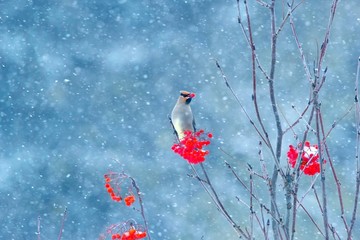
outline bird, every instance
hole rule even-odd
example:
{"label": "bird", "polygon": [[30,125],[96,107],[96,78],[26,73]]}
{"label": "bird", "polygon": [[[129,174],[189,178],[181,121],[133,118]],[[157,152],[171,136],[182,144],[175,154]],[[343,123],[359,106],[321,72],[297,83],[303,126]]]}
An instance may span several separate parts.
{"label": "bird", "polygon": [[180,90],[180,95],[172,111],[171,116],[171,121],[178,139],[181,141],[185,136],[184,132],[187,131],[195,132],[196,131],[195,126],[195,122],[193,114],[190,105],[191,100],[195,97],[195,94],[187,91],[182,90],[181,92]]}

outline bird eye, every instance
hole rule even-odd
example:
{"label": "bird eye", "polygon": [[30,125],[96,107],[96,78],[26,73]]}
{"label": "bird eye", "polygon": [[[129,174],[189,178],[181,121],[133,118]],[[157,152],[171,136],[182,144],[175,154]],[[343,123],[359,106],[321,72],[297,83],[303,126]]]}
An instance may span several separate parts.
{"label": "bird eye", "polygon": [[181,93],[180,95],[184,97],[188,97],[190,95],[187,93]]}

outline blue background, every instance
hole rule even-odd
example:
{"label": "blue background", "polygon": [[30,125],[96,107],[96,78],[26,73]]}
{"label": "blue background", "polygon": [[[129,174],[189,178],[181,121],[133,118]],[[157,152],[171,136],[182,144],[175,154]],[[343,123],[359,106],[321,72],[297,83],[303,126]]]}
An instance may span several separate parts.
{"label": "blue background", "polygon": [[[219,61],[235,91],[254,120],[255,116],[251,99],[252,90],[250,52],[237,20],[238,15],[236,1],[166,1],[156,0],[134,1],[118,0],[90,1],[73,1],[14,0],[0,2],[0,191],[0,239],[36,239],[37,217],[41,216],[41,239],[57,239],[64,208],[68,210],[62,239],[96,239],[111,224],[133,219],[141,223],[140,213],[110,200],[104,187],[103,174],[109,171],[125,172],[135,178],[142,192],[152,239],[216,239],[221,238],[236,239],[235,233],[216,209],[197,181],[186,176],[192,172],[186,162],[176,155],[170,149],[175,140],[168,118],[181,89],[195,92],[197,96],[192,103],[198,127],[214,133],[214,138],[206,164],[213,182],[225,204],[241,227],[249,224],[249,208],[236,200],[237,196],[248,202],[248,196],[224,165],[224,160],[229,161],[244,179],[248,178],[247,163],[253,164],[256,171],[261,172],[257,154],[259,137],[253,129],[225,85],[213,59]],[[328,66],[327,78],[320,96],[326,129],[329,130],[333,121],[339,119],[353,104],[356,69],[360,46],[360,5],[355,1],[340,1],[336,14],[324,67]],[[306,105],[310,89],[288,21],[279,35],[275,81],[277,102],[282,112],[283,129],[299,115],[290,107],[294,104],[300,113]],[[353,109],[336,127],[327,140],[342,185],[346,216],[349,220],[353,205],[355,173],[355,122]],[[295,25],[311,70],[317,57],[329,19],[330,1],[305,1],[294,13]],[[257,53],[264,69],[268,72],[270,60],[270,33],[269,10],[252,1],[248,1]],[[271,139],[275,141],[276,131],[268,95],[267,81],[259,71],[257,80],[260,109]],[[327,171],[329,182],[329,219],[343,237],[344,232],[337,198],[335,184],[331,177],[331,171]],[[305,215],[300,216],[298,238],[313,237],[316,230]],[[284,137],[282,163],[285,170],[287,146],[298,143],[290,130]],[[321,226],[321,217],[312,194],[304,202]],[[267,192],[266,184],[257,178],[256,195]],[[278,25],[285,10],[281,1],[276,7]],[[304,178],[300,192],[304,195],[312,180]],[[269,152],[263,149],[269,172],[273,165]],[[305,130],[306,124],[301,121],[294,130],[299,136]],[[279,202],[283,201],[283,187],[279,181]],[[353,235],[360,235],[358,222]],[[311,134],[309,140],[315,143],[315,135]],[[219,151],[220,147],[234,158]],[[241,12],[243,21],[245,17],[243,6]],[[269,204],[265,193],[264,203]]]}

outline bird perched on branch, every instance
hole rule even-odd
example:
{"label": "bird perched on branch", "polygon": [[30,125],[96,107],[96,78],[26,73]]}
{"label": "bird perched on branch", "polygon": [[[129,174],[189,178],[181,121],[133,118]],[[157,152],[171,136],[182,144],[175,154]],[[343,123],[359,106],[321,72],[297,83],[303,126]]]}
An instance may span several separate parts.
{"label": "bird perched on branch", "polygon": [[192,111],[190,105],[191,100],[195,97],[195,94],[187,91],[180,91],[180,95],[172,111],[171,116],[171,120],[175,131],[180,141],[185,136],[183,131],[189,130],[187,131],[195,132],[195,123]]}

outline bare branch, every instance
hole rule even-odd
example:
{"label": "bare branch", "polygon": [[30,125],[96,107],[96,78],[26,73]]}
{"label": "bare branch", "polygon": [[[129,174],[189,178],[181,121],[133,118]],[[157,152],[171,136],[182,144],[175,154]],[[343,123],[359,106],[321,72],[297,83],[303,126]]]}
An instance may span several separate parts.
{"label": "bare branch", "polygon": [[221,210],[223,214],[231,224],[232,226],[239,235],[240,237],[241,235],[248,239],[250,239],[248,234],[245,233],[235,222],[225,208],[219,198],[217,193],[212,184],[205,169],[203,164],[201,163],[200,162],[200,166],[202,170],[207,182],[208,182],[208,186],[210,187],[211,193],[216,201],[217,205],[218,203],[219,210]]}
{"label": "bare branch", "polygon": [[148,227],[148,223],[145,216],[145,213],[143,201],[141,196],[141,192],[140,189],[136,183],[135,179],[130,176],[129,175],[129,180],[130,178],[133,186],[136,190],[137,196],[139,200],[140,208],[140,212],[143,219],[144,223],[147,233],[147,237],[151,240],[150,232]]}
{"label": "bare branch", "polygon": [[295,41],[297,45],[298,49],[300,53],[300,56],[302,60],[303,67],[307,76],[309,83],[312,83],[313,81],[310,71],[308,67],[304,52],[297,35],[295,28],[293,17],[291,11],[289,12],[290,18],[290,26],[292,30]]}
{"label": "bare branch", "polygon": [[247,118],[250,122],[250,123],[254,128],[257,133],[264,142],[267,143],[266,139],[265,138],[260,131],[251,118],[247,112],[245,108],[242,104],[240,100],[229,83],[225,74],[223,71],[223,70],[218,61],[215,58],[215,62],[217,67],[221,73],[226,86],[227,86],[232,94],[235,98],[241,109],[243,111]]}
{"label": "bare branch", "polygon": [[67,208],[65,208],[63,215],[63,216],[60,227],[60,231],[58,236],[58,240],[61,240],[62,234],[64,230],[64,225],[67,215]]}
{"label": "bare branch", "polygon": [[[322,134],[324,139],[322,140],[323,146],[325,150],[327,157],[328,162],[329,160],[330,167],[332,171],[333,175],[336,185],[338,193],[339,202],[340,206],[341,217],[343,221],[344,225],[345,228],[348,233],[349,230],[348,225],[346,221],[346,219],[344,215],[344,208],[341,189],[341,184],[337,176],[335,168],[333,164],[332,158],[331,158],[330,154],[326,141],[325,131],[324,131],[323,127],[322,128]],[[320,122],[320,126],[322,126],[323,126],[322,118],[321,112],[320,114],[320,119],[319,117]]]}
{"label": "bare branch", "polygon": [[359,88],[358,90],[359,85],[360,65],[360,58],[359,56],[358,62],[356,78],[355,87],[355,91],[356,121],[356,152],[355,156],[356,162],[356,183],[355,188],[354,205],[351,220],[351,222],[348,234],[348,240],[351,240],[351,236],[353,228],[355,224],[356,219],[356,215],[359,202],[360,182],[360,164],[359,160],[360,142],[360,116],[359,95]]}

